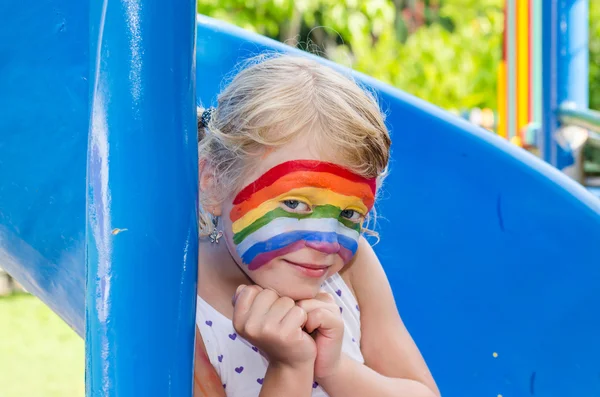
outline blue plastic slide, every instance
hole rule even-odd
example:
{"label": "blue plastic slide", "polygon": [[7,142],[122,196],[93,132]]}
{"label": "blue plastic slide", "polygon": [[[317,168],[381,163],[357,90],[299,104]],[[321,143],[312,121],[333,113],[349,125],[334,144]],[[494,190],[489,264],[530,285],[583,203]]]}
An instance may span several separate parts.
{"label": "blue plastic slide", "polygon": [[[89,395],[190,395],[193,336],[196,266],[196,135],[195,103],[212,104],[225,76],[243,59],[265,50],[293,51],[286,46],[205,17],[198,17],[194,49],[194,2],[101,1],[48,0],[29,7],[10,0],[1,5],[0,46],[0,264],[86,338]],[[358,73],[356,78],[377,91],[394,141],[391,171],[378,206],[380,243],[375,247],[392,285],[400,313],[426,359],[444,396],[600,396],[600,201],[557,170],[509,143],[429,104]]]}

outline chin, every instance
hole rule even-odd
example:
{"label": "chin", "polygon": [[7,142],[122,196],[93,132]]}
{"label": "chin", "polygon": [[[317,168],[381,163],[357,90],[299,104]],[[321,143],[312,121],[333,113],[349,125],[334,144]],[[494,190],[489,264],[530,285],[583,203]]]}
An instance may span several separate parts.
{"label": "chin", "polygon": [[310,288],[309,287],[295,286],[286,289],[287,294],[284,294],[295,301],[314,298],[320,291],[320,284],[319,286]]}
{"label": "chin", "polygon": [[271,271],[260,274],[249,274],[253,281],[262,288],[266,288],[274,290],[281,296],[288,297],[296,301],[306,299],[313,299],[320,291],[323,279],[298,277],[286,272]]}

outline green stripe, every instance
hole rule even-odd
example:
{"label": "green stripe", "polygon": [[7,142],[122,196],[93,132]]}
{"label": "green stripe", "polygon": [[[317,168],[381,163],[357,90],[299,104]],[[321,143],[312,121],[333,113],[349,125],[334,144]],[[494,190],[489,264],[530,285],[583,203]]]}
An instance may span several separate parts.
{"label": "green stripe", "polygon": [[338,207],[331,205],[314,206],[312,213],[295,213],[289,212],[284,209],[279,207],[267,213],[239,232],[235,234],[233,238],[234,244],[239,244],[249,235],[267,224],[273,220],[279,218],[290,218],[301,219],[312,218],[316,219],[323,218],[332,218],[336,219],[345,226],[358,232],[361,230],[361,225],[344,218],[340,217],[341,209]]}

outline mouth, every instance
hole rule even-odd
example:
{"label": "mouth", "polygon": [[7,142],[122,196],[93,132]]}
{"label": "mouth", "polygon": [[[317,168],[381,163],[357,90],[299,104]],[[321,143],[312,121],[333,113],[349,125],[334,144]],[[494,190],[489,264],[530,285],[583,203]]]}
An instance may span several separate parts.
{"label": "mouth", "polygon": [[302,273],[302,274],[306,276],[315,278],[319,278],[323,276],[327,273],[330,266],[328,265],[323,265],[304,263],[299,263],[283,259],[283,261],[292,266]]}

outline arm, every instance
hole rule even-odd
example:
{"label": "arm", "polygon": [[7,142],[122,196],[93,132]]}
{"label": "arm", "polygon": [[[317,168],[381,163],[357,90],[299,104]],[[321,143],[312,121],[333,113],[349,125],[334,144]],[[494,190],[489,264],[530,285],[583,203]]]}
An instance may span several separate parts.
{"label": "arm", "polygon": [[281,396],[292,397],[308,397],[312,395],[313,369],[312,363],[304,368],[293,368],[288,366],[271,364],[268,367],[259,397],[277,397]]}
{"label": "arm", "polygon": [[434,392],[422,383],[411,379],[388,377],[380,374],[367,366],[356,361],[343,354],[336,372],[327,378],[318,380],[321,385],[332,397],[340,396],[355,397],[373,395],[384,397],[440,397]]}
{"label": "arm", "polygon": [[194,397],[226,397],[226,395],[221,380],[209,360],[203,340],[197,326],[196,328],[195,360],[194,369]]}
{"label": "arm", "polygon": [[332,397],[341,396],[359,396],[370,395],[402,397],[439,397],[440,393],[418,349],[399,316],[388,280],[378,259],[367,241],[361,238],[356,256],[352,265],[348,270],[348,278],[355,293],[361,309],[361,350],[365,359],[365,365],[356,362],[343,355],[336,372],[326,379],[317,380]]}

